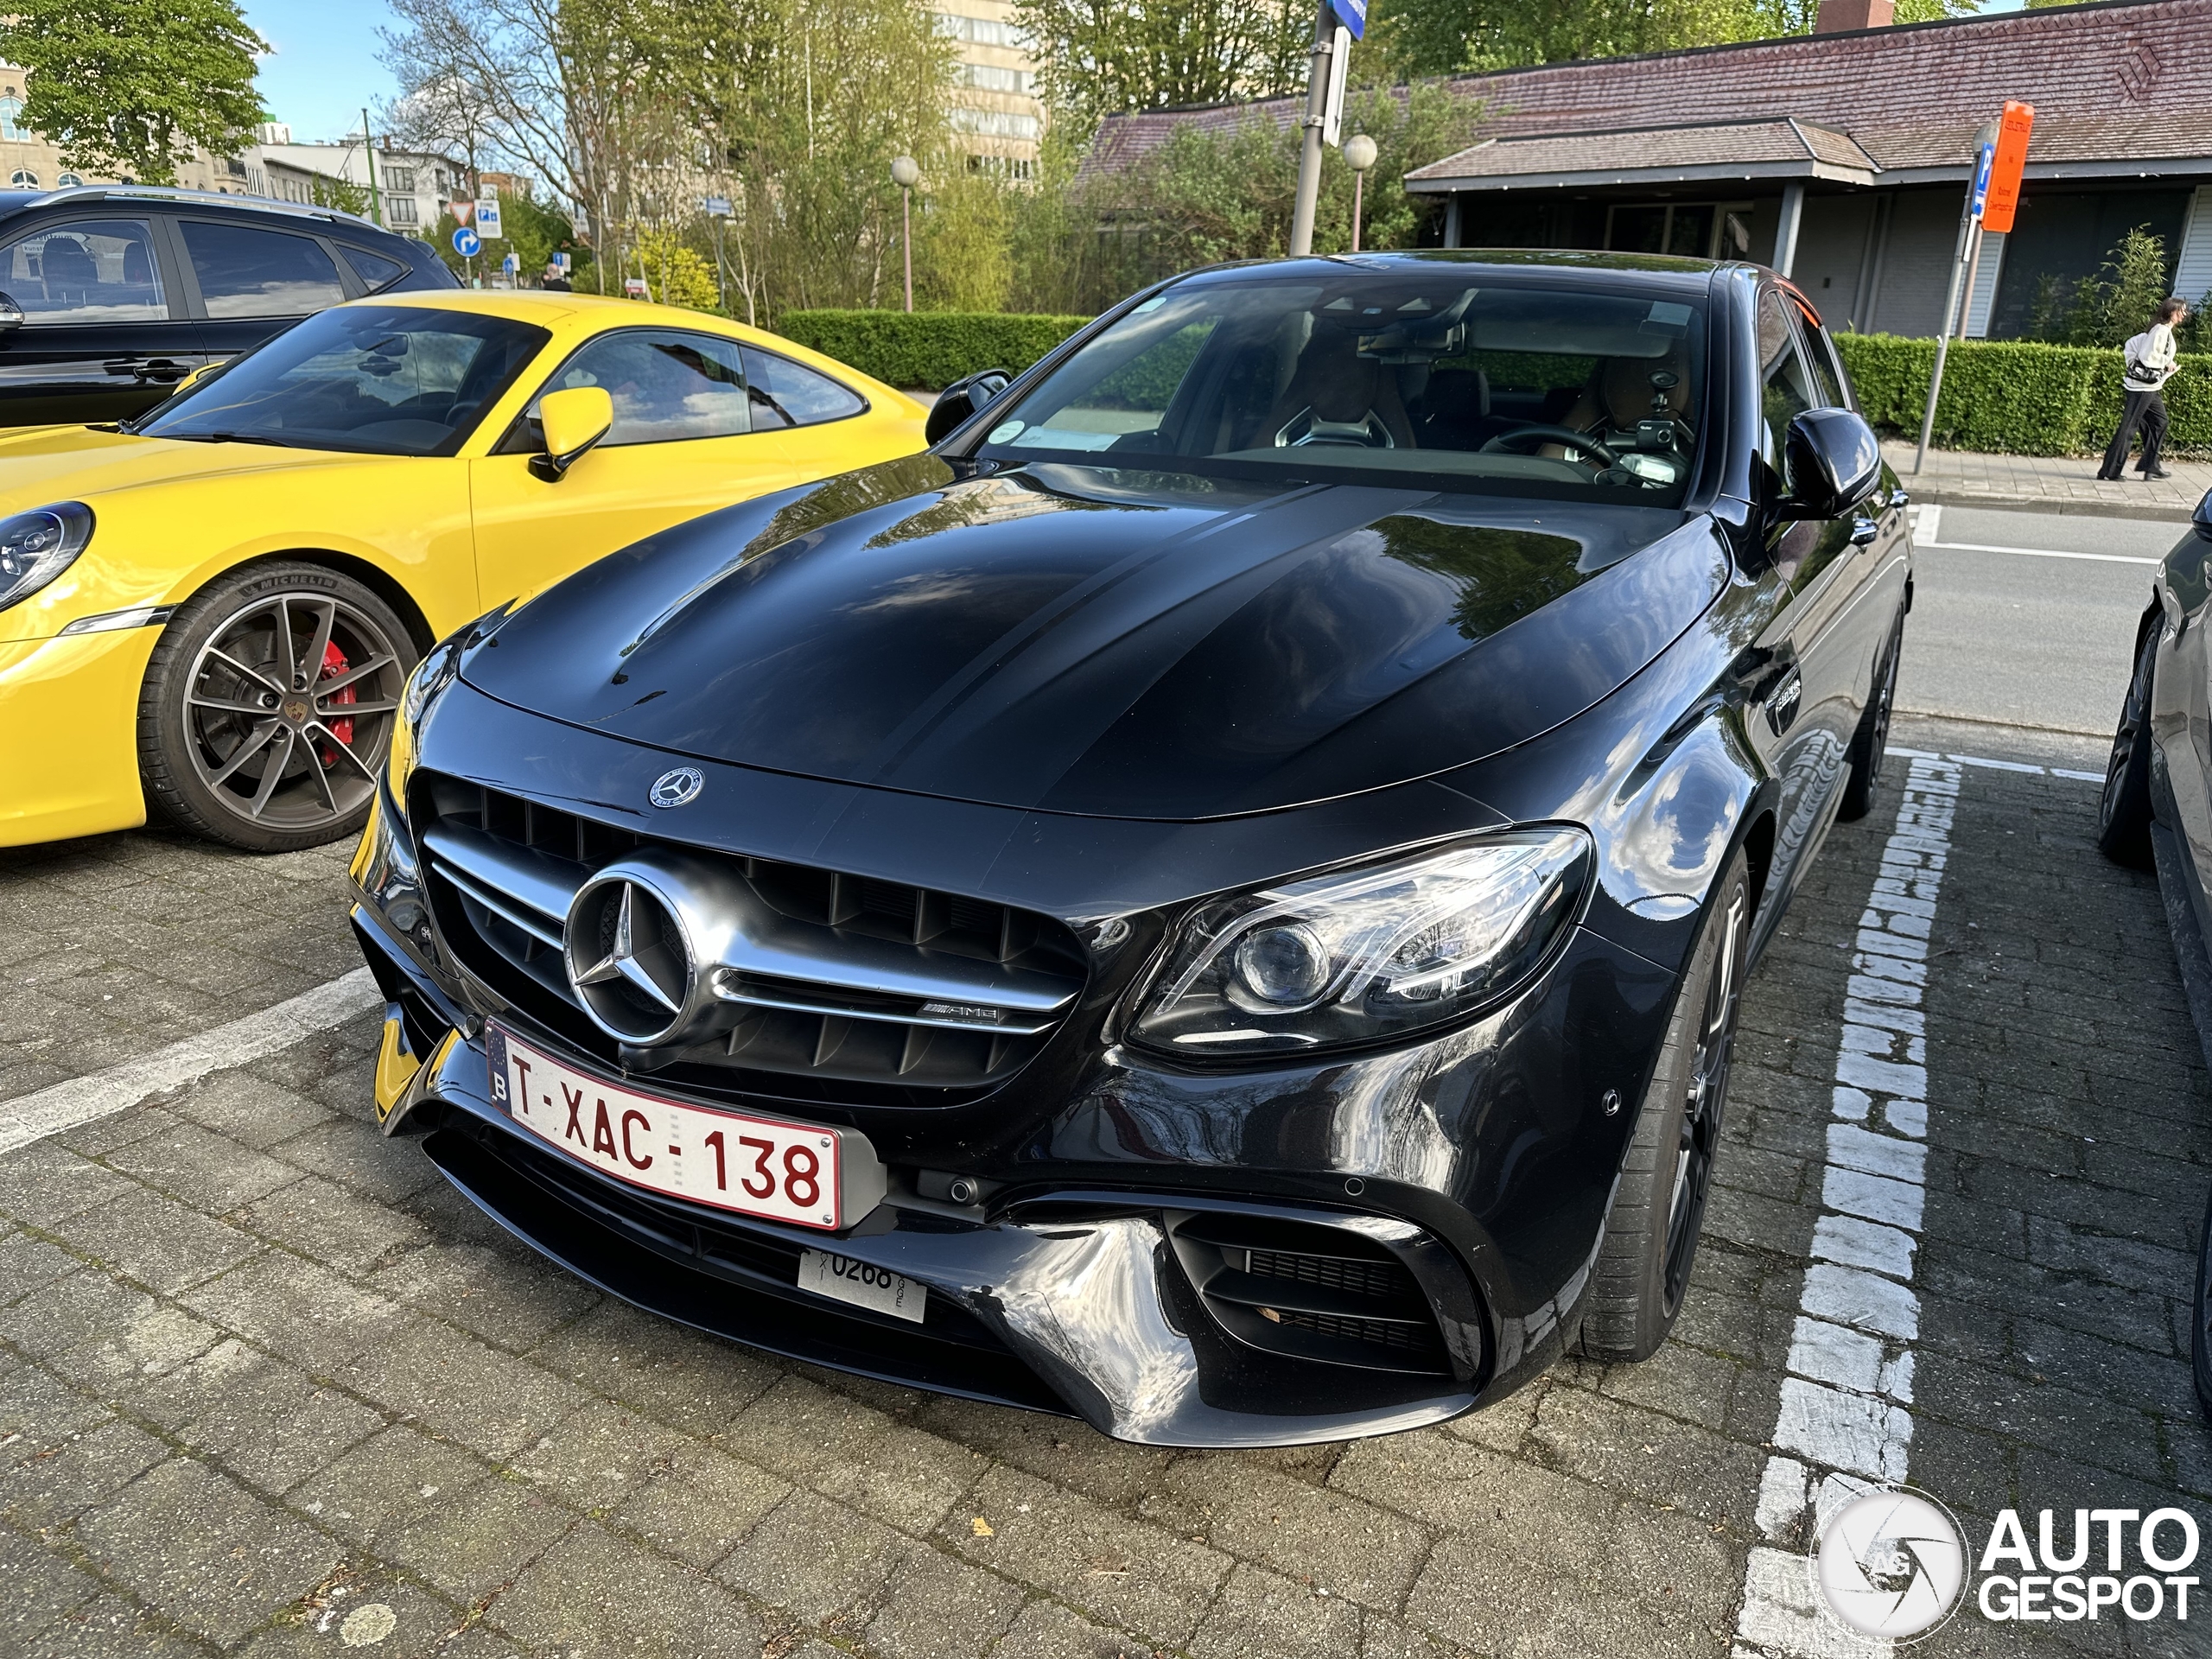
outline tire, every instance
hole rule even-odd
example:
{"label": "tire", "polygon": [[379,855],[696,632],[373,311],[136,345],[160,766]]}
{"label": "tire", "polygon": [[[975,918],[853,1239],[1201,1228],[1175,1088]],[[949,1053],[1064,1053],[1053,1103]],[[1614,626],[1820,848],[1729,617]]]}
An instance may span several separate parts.
{"label": "tire", "polygon": [[2155,625],[2147,633],[2139,653],[2114,735],[2100,802],[2097,845],[2108,859],[2131,868],[2147,870],[2152,864],[2150,772],[2152,744],[2148,717],[2160,630]]}
{"label": "tire", "polygon": [[1685,1301],[1719,1141],[1749,935],[1751,895],[1745,855],[1738,849],[1726,866],[1692,951],[1649,1089],[1639,1110],[1597,1260],[1579,1338],[1583,1354],[1607,1362],[1646,1360],[1663,1344]]}
{"label": "tire", "polygon": [[367,817],[402,688],[417,658],[409,630],[388,604],[359,582],[319,566],[286,560],[248,566],[219,577],[175,611],[153,654],[142,690],[137,725],[141,772],[149,804],[188,831],[256,853],[293,851],[358,833]]}
{"label": "tire", "polygon": [[1875,689],[1846,756],[1851,771],[1836,814],[1840,821],[1855,821],[1868,816],[1878,798],[1901,656],[1904,618],[1901,611],[1892,628],[1882,663],[1878,666]]}

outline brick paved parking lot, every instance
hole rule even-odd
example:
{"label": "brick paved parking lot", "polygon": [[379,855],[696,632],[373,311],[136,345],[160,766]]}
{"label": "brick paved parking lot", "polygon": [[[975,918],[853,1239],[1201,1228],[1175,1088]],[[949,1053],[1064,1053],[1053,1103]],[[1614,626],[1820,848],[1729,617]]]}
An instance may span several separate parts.
{"label": "brick paved parking lot", "polygon": [[[755,1655],[1646,1656],[1877,1651],[1814,1621],[1802,1558],[1815,1515],[1862,1478],[1906,1478],[1951,1504],[1978,1539],[1999,1509],[2190,1506],[2212,1532],[2212,1445],[2189,1382],[2184,1303],[2212,1163],[2212,1105],[2152,880],[2108,866],[2090,846],[2095,785],[2072,777],[1927,758],[1866,823],[1839,827],[1751,988],[1726,1154],[1694,1294],[1670,1345],[1641,1368],[1568,1363],[1500,1407],[1419,1434],[1271,1454],[1165,1453],[1113,1444],[1069,1421],[945,1401],[771,1362],[626,1310],[515,1246],[369,1118],[370,1016],[0,1156],[0,1654]],[[342,851],[256,861],[147,832],[0,855],[0,1105],[253,1012],[355,966],[341,919]],[[2095,1624],[1991,1626],[1968,1610],[1926,1652],[2206,1653],[2206,1621],[2129,1623],[2109,1611]],[[2094,769],[2101,757],[2073,741],[1911,724],[1897,739],[1915,750]]]}

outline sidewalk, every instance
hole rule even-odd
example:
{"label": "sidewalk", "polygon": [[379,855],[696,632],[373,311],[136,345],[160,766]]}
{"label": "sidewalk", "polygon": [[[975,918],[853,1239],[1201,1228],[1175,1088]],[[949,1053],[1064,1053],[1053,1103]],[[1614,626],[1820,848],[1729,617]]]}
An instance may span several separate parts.
{"label": "sidewalk", "polygon": [[1915,500],[1938,504],[2015,508],[2039,512],[2186,522],[2212,485],[2212,463],[2166,460],[2163,465],[2173,476],[2165,481],[2146,480],[2131,470],[2124,483],[2097,481],[2098,457],[2036,457],[1930,448],[1924,469],[1916,476],[1911,469],[1917,445],[1908,442],[1884,441],[1883,453]]}

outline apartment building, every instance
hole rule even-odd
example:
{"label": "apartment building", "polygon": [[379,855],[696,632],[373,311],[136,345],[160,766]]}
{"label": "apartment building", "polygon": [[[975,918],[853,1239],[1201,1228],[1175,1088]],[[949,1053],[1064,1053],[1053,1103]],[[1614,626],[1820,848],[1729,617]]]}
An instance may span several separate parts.
{"label": "apartment building", "polygon": [[1034,62],[1016,25],[1011,0],[933,0],[940,29],[957,43],[956,87],[950,117],[956,145],[969,156],[971,166],[1026,179],[1034,175],[1046,124],[1045,108],[1037,95]]}

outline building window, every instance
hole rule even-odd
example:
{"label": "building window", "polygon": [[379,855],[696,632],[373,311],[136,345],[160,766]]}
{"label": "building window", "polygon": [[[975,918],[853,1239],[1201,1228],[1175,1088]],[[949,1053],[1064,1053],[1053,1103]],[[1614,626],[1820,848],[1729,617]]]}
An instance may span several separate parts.
{"label": "building window", "polygon": [[384,182],[389,190],[404,194],[412,194],[416,187],[414,168],[386,166]]}
{"label": "building window", "polygon": [[950,124],[954,130],[976,135],[1035,141],[1040,135],[1041,124],[1036,117],[1002,111],[960,107],[950,111]]}
{"label": "building window", "polygon": [[73,172],[64,172],[57,175],[56,184],[57,188],[66,188],[80,187],[83,182],[79,175]]}
{"label": "building window", "polygon": [[0,139],[13,142],[26,142],[31,136],[19,124],[23,105],[22,101],[10,87],[5,95],[0,95]]}
{"label": "building window", "polygon": [[416,200],[411,196],[388,197],[387,203],[391,221],[395,225],[416,226],[418,222]]}
{"label": "building window", "polygon": [[1029,48],[1029,41],[1027,36],[1013,24],[1006,22],[938,13],[937,20],[940,31],[950,37],[976,44],[999,47],[1026,53]]}
{"label": "building window", "polygon": [[1033,91],[1033,76],[1031,71],[976,63],[962,63],[958,67],[958,82],[977,89],[1028,96]]}
{"label": "building window", "polygon": [[35,172],[20,168],[13,171],[10,181],[11,188],[21,189],[37,189],[40,186],[40,181]]}
{"label": "building window", "polygon": [[978,174],[986,174],[1016,181],[1030,181],[1037,176],[1037,162],[1028,159],[993,155],[971,154],[966,157],[969,172]]}
{"label": "building window", "polygon": [[1748,250],[1749,204],[1733,203],[1621,204],[1610,208],[1605,246],[1610,250],[1712,258],[1742,257]]}

